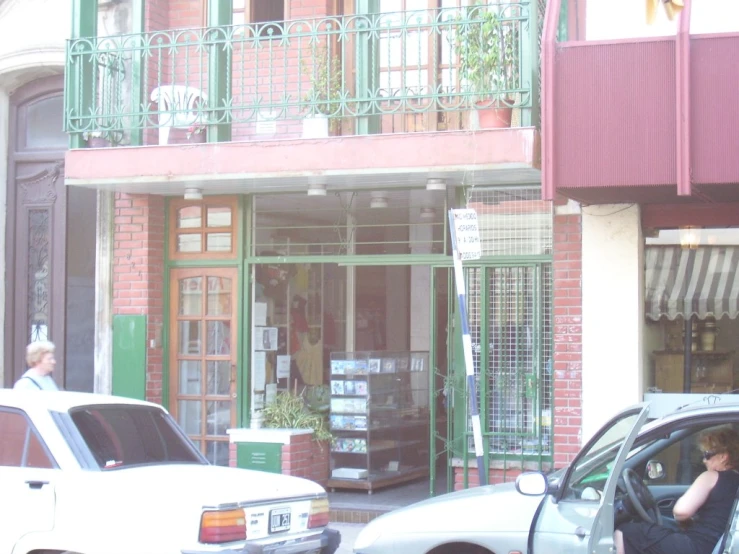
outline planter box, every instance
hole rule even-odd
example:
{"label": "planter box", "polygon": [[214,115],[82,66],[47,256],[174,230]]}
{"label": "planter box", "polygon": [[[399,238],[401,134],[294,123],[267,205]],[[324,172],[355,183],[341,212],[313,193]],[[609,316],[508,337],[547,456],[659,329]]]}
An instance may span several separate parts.
{"label": "planter box", "polygon": [[303,120],[302,138],[306,139],[329,138],[329,119],[326,115],[320,114],[308,115]]}
{"label": "planter box", "polygon": [[277,429],[263,428],[261,429],[229,429],[230,443],[230,454],[229,458],[231,466],[285,474],[309,479],[325,486],[329,475],[329,443],[313,441],[313,431],[301,429]]}

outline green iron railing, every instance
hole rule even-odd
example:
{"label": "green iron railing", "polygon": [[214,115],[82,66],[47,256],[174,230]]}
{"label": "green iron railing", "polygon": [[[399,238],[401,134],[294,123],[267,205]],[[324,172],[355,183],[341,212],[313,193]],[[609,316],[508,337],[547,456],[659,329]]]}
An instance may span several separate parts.
{"label": "green iron railing", "polygon": [[[464,113],[473,108],[500,107],[514,110],[514,125],[535,125],[538,111],[538,3],[520,2],[461,8],[333,17],[276,23],[155,31],[139,34],[69,40],[67,47],[65,129],[70,133],[91,136],[121,137],[117,142],[156,142],[155,129],[186,129],[188,136],[207,129],[211,140],[218,140],[212,129],[228,127],[233,140],[298,136],[301,120],[319,115],[327,116],[335,133],[356,134],[468,128]],[[209,88],[225,81],[225,86]]]}

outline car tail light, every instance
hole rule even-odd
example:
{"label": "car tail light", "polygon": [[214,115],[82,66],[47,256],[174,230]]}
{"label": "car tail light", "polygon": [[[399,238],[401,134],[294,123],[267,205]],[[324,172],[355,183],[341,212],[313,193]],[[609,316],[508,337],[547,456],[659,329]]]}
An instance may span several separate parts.
{"label": "car tail light", "polygon": [[246,539],[246,523],[245,514],[243,509],[235,509],[237,510],[217,511],[204,511],[201,520],[199,539],[201,543],[222,543]]}
{"label": "car tail light", "polygon": [[328,525],[329,521],[329,502],[327,497],[311,500],[311,506],[308,521],[308,528],[322,527]]}

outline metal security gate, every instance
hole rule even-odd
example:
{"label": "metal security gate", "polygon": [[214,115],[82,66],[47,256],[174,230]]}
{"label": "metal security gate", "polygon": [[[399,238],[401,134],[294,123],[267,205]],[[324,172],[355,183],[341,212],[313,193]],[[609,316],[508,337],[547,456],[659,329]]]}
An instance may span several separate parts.
{"label": "metal security gate", "polygon": [[[485,447],[486,467],[500,470],[504,481],[510,469],[540,469],[551,459],[552,341],[551,294],[552,275],[551,262],[515,265],[470,267],[466,269],[468,310],[474,364]],[[464,469],[464,487],[468,486],[470,460],[474,460],[474,449],[467,411],[468,400],[464,382],[464,364],[454,363],[454,393],[453,436],[457,438],[454,456]],[[461,345],[457,339],[454,354],[454,360],[462,360]]]}

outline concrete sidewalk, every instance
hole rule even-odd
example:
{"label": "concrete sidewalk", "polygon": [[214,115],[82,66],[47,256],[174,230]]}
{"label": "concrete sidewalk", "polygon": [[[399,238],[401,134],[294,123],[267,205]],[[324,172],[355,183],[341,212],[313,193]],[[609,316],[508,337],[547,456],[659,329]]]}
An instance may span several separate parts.
{"label": "concrete sidewalk", "polygon": [[341,534],[341,544],[335,554],[352,554],[354,542],[360,530],[365,526],[364,524],[344,523],[330,523],[329,527],[338,530]]}

